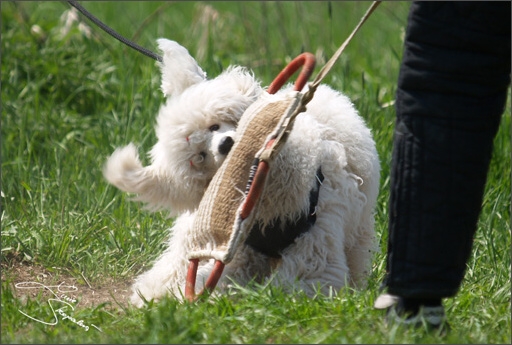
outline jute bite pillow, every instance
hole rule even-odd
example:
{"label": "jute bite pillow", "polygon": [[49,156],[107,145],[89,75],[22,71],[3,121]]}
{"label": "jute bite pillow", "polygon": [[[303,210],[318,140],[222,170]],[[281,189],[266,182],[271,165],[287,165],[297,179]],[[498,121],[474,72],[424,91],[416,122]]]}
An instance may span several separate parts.
{"label": "jute bite pillow", "polygon": [[237,142],[232,148],[225,161],[212,180],[200,204],[193,228],[195,247],[189,254],[189,259],[208,259],[212,258],[227,263],[231,261],[239,244],[243,242],[248,234],[247,230],[251,228],[252,212],[242,213],[243,208],[247,206],[248,184],[257,183],[251,178],[251,170],[253,173],[260,157],[256,157],[260,150],[273,137],[273,133],[279,128],[283,119],[287,119],[299,110],[302,94],[295,91],[281,95],[274,95],[266,94],[248,108],[242,117],[237,130]]}

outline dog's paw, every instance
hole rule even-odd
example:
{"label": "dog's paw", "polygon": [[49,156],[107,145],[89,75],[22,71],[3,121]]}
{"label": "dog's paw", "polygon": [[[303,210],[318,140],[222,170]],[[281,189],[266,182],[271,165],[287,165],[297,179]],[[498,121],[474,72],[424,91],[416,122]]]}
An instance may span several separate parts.
{"label": "dog's paw", "polygon": [[106,179],[111,183],[115,185],[115,182],[121,180],[127,172],[139,170],[143,168],[141,163],[139,157],[137,149],[133,143],[131,143],[124,147],[116,149],[113,153],[108,159],[104,167],[103,172]]}
{"label": "dog's paw", "polygon": [[131,143],[124,147],[116,149],[112,155],[108,159],[103,169],[103,174],[107,181],[121,190],[128,192],[138,192],[137,183],[136,183],[144,169],[140,161],[137,149],[134,144]]}
{"label": "dog's paw", "polygon": [[[134,292],[130,298],[130,303],[137,308],[141,308],[145,306],[147,302],[151,301],[151,299],[148,299],[150,300],[143,298],[137,291],[135,292]],[[157,301],[155,298],[154,301]]]}
{"label": "dog's paw", "polygon": [[148,281],[140,280],[139,276],[139,280],[135,282],[132,286],[132,294],[130,298],[130,303],[136,307],[140,308],[144,307],[147,303],[152,301],[154,302],[158,302],[162,296],[162,291],[155,290],[155,286],[148,285]]}

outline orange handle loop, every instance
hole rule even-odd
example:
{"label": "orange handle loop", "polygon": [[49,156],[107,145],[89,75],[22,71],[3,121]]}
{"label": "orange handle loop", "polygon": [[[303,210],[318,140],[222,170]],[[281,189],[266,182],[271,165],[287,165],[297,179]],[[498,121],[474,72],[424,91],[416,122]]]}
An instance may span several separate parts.
{"label": "orange handle loop", "polygon": [[186,280],[185,293],[185,297],[189,302],[193,302],[197,300],[205,291],[212,292],[216,286],[222,274],[225,264],[217,259],[215,262],[214,267],[207,280],[203,289],[197,296],[195,293],[195,287],[198,267],[199,259],[190,259],[190,261]]}
{"label": "orange handle loop", "polygon": [[[314,70],[315,64],[315,59],[314,55],[308,52],[306,52],[299,55],[286,66],[279,74],[270,85],[267,90],[268,94],[273,94],[277,92],[292,75],[302,66],[302,69],[298,77],[294,86],[294,91],[301,91]],[[267,162],[261,161],[258,166],[254,176],[254,178],[241,211],[241,216],[242,220],[246,219],[249,215],[254,207],[262,191],[265,180],[269,171],[269,166]],[[267,143],[267,148],[273,146],[274,138]]]}
{"label": "orange handle loop", "polygon": [[[308,52],[306,52],[299,55],[286,66],[279,74],[270,85],[267,90],[268,94],[273,94],[277,92],[292,75],[302,66],[302,69],[295,83],[294,88],[295,91],[301,91],[314,70],[315,64],[315,59],[314,55]],[[244,204],[241,211],[241,219],[243,220],[248,217],[255,205],[261,193],[267,176],[269,171],[269,166],[267,162],[261,161],[258,166]],[[271,147],[275,139],[271,139],[267,144],[266,148]]]}
{"label": "orange handle loop", "polygon": [[304,86],[313,72],[315,65],[316,61],[314,55],[308,52],[306,52],[299,55],[286,66],[279,74],[269,86],[267,90],[268,94],[275,94],[294,73],[302,66],[302,69],[295,83],[294,88],[295,91],[301,91]]}
{"label": "orange handle loop", "polygon": [[[265,161],[260,161],[255,172],[252,183],[247,194],[247,196],[240,212],[240,216],[243,221],[249,216],[257,201],[263,189],[264,184],[269,171],[269,164]],[[271,147],[275,139],[269,141],[266,147]]]}
{"label": "orange handle loop", "polygon": [[196,298],[195,297],[195,286],[199,260],[197,259],[190,259],[189,264],[188,273],[187,273],[185,289],[185,297],[190,301],[191,301]]}

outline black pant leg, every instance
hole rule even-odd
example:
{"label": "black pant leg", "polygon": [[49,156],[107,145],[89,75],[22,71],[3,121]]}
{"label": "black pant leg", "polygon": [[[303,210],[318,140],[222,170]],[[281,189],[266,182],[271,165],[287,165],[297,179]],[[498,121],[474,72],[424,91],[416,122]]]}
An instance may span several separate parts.
{"label": "black pant leg", "polygon": [[472,242],[480,211],[493,142],[505,104],[510,78],[510,2],[416,2],[411,5],[396,98],[397,115],[392,159],[388,253],[386,284],[389,292],[405,297],[426,298],[439,298],[453,296],[459,288],[472,247]]}

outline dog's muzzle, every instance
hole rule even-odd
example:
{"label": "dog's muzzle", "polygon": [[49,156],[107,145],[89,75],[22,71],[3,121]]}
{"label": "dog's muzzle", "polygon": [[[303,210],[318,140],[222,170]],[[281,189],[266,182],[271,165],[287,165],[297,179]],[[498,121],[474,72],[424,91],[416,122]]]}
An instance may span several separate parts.
{"label": "dog's muzzle", "polygon": [[234,143],[233,137],[227,136],[223,138],[222,138],[219,144],[218,149],[219,153],[225,155],[227,155],[231,149]]}

